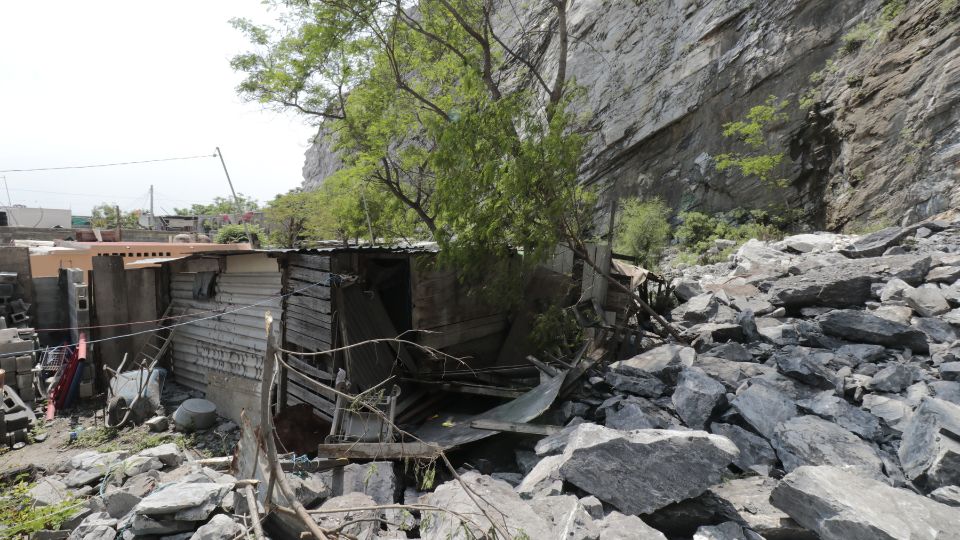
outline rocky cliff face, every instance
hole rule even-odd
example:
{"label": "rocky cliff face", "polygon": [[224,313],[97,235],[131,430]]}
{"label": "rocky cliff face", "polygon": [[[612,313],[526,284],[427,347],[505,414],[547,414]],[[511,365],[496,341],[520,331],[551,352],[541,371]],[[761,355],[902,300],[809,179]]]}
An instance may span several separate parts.
{"label": "rocky cliff face", "polygon": [[[960,8],[953,0],[910,0],[903,11],[881,29],[882,0],[781,0],[773,3],[744,0],[578,0],[570,3],[569,24],[573,38],[568,70],[572,78],[586,90],[585,106],[594,134],[583,165],[583,180],[603,186],[608,196],[661,196],[678,210],[720,211],[740,207],[787,206],[802,209],[812,227],[836,229],[864,224],[912,222],[960,204]],[[788,180],[787,188],[771,187],[733,172],[717,173],[712,155],[738,150],[737,142],[722,136],[723,123],[742,119],[750,108],[763,103],[770,95],[789,100],[787,120],[771,127],[770,135],[790,158],[777,175]],[[543,2],[501,2],[498,23],[507,37],[521,27],[548,30],[555,24]],[[329,151],[322,144],[308,151],[307,186],[327,171],[310,163],[330,163]],[[536,52],[546,72],[556,62],[548,31]],[[844,36],[856,29],[868,37],[860,47],[845,46]]]}

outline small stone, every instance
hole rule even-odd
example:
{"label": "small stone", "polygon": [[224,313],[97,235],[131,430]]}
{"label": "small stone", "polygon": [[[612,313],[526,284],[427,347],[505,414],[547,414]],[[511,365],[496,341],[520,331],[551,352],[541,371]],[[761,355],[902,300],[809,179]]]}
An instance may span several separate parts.
{"label": "small stone", "polygon": [[166,432],[169,427],[169,420],[164,416],[156,416],[149,419],[145,422],[151,432]]}
{"label": "small stone", "polygon": [[154,457],[158,459],[167,467],[178,467],[184,460],[184,456],[175,443],[166,443],[161,445],[141,451],[136,455],[147,457]]}

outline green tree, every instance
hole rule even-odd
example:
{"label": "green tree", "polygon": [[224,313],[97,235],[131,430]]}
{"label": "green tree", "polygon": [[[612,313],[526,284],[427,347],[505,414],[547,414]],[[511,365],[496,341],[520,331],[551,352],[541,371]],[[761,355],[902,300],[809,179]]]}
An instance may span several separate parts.
{"label": "green tree", "polygon": [[747,153],[726,153],[715,156],[715,166],[718,171],[724,171],[731,168],[738,169],[744,177],[757,177],[762,183],[770,183],[783,187],[787,180],[772,178],[774,171],[783,161],[785,154],[777,142],[770,140],[769,131],[772,126],[787,119],[787,114],[783,111],[790,103],[786,100],[780,100],[775,96],[769,96],[764,104],[752,107],[748,113],[745,121],[734,121],[723,125],[723,136],[736,138],[748,148]]}
{"label": "green tree", "polygon": [[[237,202],[232,196],[224,197],[216,196],[211,203],[205,204],[194,203],[188,207],[174,208],[175,215],[190,216],[232,214],[237,214]],[[259,202],[253,198],[238,192],[237,197],[244,212],[259,210]]]}
{"label": "green tree", "polygon": [[[549,1],[554,21],[551,40],[557,62],[541,70],[539,59],[525,55],[538,49],[543,31],[524,28],[508,39],[496,33],[489,1],[481,0],[442,0],[412,4],[398,0],[358,0],[312,1],[274,1],[286,11],[282,31],[236,19],[233,24],[247,34],[255,50],[235,57],[231,65],[248,76],[237,89],[245,99],[299,112],[321,125],[346,161],[330,191],[354,190],[361,196],[335,198],[342,206],[329,215],[337,220],[334,228],[342,237],[387,234],[397,237],[408,231],[440,242],[443,261],[489,276],[486,262],[507,260],[505,255],[519,249],[528,265],[548,258],[558,243],[565,243],[581,257],[589,257],[585,242],[590,233],[595,196],[576,181],[584,140],[577,128],[581,120],[570,112],[577,93],[566,76],[568,42],[566,16],[567,0]],[[386,204],[381,195],[387,194],[400,204]],[[409,228],[411,214],[420,224]],[[532,81],[519,87],[516,80]]]}
{"label": "green tree", "polygon": [[311,230],[307,229],[311,218],[324,210],[320,202],[320,193],[294,189],[287,193],[278,195],[272,200],[268,202],[264,210],[269,231],[270,244],[278,247],[289,248],[299,247],[303,240],[309,239]]}
{"label": "green tree", "polygon": [[226,244],[233,243],[248,243],[247,231],[249,231],[256,246],[263,237],[263,231],[255,225],[249,224],[246,227],[242,224],[228,224],[218,229],[213,242]]}
{"label": "green tree", "polygon": [[[118,221],[117,204],[104,202],[95,206],[91,210],[91,226],[100,229],[113,228],[117,227]],[[119,216],[119,221],[121,228],[131,229],[139,227],[140,210],[126,212],[120,211]]]}
{"label": "green tree", "polygon": [[671,228],[669,222],[670,210],[661,199],[643,200],[636,197],[621,201],[621,209],[615,232],[615,240],[614,247],[616,251],[635,257],[640,265],[647,268],[656,268],[671,237]]}

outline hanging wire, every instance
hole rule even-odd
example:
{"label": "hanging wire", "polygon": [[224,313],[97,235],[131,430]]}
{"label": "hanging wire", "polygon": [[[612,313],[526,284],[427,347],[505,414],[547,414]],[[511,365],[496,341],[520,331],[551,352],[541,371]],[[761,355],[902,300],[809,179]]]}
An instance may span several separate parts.
{"label": "hanging wire", "polygon": [[100,164],[76,165],[69,166],[49,167],[0,170],[0,173],[17,172],[31,172],[61,170],[94,168],[118,166],[149,163],[207,158],[216,157],[216,154],[199,155],[178,157],[162,158],[146,160],[119,162]]}

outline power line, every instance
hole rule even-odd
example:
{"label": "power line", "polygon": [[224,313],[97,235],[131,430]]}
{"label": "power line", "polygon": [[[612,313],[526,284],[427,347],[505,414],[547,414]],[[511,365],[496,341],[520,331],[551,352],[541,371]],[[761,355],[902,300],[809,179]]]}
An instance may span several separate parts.
{"label": "power line", "polygon": [[81,169],[105,167],[128,165],[148,163],[195,159],[217,157],[217,154],[207,154],[203,155],[164,158],[136,161],[120,162],[101,164],[80,165],[68,166],[19,169],[14,169],[0,170],[0,173],[19,172],[30,172],[75,169]]}
{"label": "power line", "polygon": [[[286,293],[271,296],[261,301],[255,303],[216,313],[209,316],[169,325],[163,328],[172,328],[191,325],[200,322],[217,318],[223,315],[237,312],[266,304],[276,299],[294,295],[311,288],[328,284],[325,282],[317,282]],[[143,330],[115,336],[84,341],[87,344],[91,344],[126,338],[141,335],[154,333],[159,329],[151,328],[152,329]],[[33,351],[26,351],[11,353],[4,353],[0,354],[0,358],[23,355],[29,352],[43,352],[43,349],[33,349]],[[79,343],[63,344],[59,347],[73,347],[79,345]]]}

